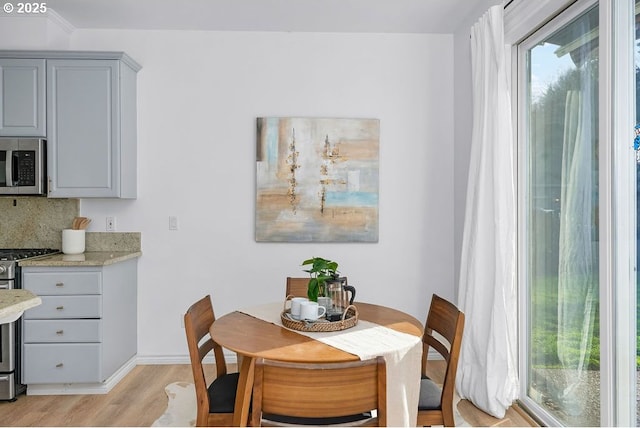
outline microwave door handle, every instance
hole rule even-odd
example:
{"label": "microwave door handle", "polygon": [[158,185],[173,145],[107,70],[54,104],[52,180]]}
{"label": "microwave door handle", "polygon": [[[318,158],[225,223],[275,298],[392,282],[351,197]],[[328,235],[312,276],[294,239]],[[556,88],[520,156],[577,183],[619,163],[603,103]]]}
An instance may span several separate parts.
{"label": "microwave door handle", "polygon": [[12,166],[14,161],[13,156],[13,151],[11,150],[6,150],[5,174],[6,180],[6,186],[8,187],[12,187],[13,185],[13,170]]}

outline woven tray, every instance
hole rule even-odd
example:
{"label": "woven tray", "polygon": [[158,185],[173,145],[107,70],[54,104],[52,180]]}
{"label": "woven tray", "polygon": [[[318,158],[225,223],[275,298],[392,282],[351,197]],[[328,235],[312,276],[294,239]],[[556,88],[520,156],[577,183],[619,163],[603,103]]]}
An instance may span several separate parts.
{"label": "woven tray", "polygon": [[355,326],[358,321],[358,313],[357,308],[353,305],[349,305],[343,314],[341,320],[332,322],[324,319],[319,319],[316,321],[295,320],[290,317],[290,309],[284,309],[281,315],[281,323],[287,328],[300,331],[311,332],[328,332],[344,330]]}

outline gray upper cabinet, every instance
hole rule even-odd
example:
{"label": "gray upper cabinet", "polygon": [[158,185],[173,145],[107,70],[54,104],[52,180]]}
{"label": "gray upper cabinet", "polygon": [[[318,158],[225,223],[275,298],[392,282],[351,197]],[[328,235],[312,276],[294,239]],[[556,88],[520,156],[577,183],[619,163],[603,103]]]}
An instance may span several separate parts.
{"label": "gray upper cabinet", "polygon": [[136,79],[140,66],[123,52],[48,51],[0,51],[0,136],[18,137],[22,136],[45,137],[47,141],[48,198],[137,198],[137,142]]}
{"label": "gray upper cabinet", "polygon": [[49,197],[75,197],[80,198],[99,197],[136,198],[137,189],[136,176],[137,155],[136,148],[136,70],[123,61],[112,59],[48,59],[47,64],[47,126]]}
{"label": "gray upper cabinet", "polygon": [[45,59],[0,58],[0,136],[16,137],[21,136],[46,137],[45,92]]}

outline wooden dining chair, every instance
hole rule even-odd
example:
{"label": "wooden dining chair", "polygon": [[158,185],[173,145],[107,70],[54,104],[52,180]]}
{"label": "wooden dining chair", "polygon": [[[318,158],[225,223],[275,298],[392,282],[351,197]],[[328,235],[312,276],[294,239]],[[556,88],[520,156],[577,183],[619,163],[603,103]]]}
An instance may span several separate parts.
{"label": "wooden dining chair", "polygon": [[[196,393],[197,409],[196,426],[233,426],[234,407],[239,375],[238,373],[228,373],[222,347],[213,341],[209,335],[209,328],[215,321],[210,295],[207,295],[189,307],[184,316],[184,322]],[[216,371],[216,378],[208,385],[202,361],[212,350],[214,354]],[[200,343],[206,335],[207,339]]]}
{"label": "wooden dining chair", "polygon": [[[444,299],[434,294],[428,314],[423,336],[422,377],[421,381],[417,423],[418,426],[430,426],[434,425],[455,426],[453,407],[456,374],[464,326],[464,314],[456,306]],[[426,368],[430,346],[434,349],[444,358],[446,365],[442,387],[426,376]]]}
{"label": "wooden dining chair", "polygon": [[[286,277],[286,285],[285,298],[289,296],[298,297],[308,297],[308,286],[310,278],[308,277]],[[340,277],[344,279],[346,286],[347,282],[346,277]]]}
{"label": "wooden dining chair", "polygon": [[285,298],[289,296],[298,297],[307,297],[308,285],[310,278],[308,277],[286,277],[286,283]]}
{"label": "wooden dining chair", "polygon": [[[251,426],[302,425],[334,425],[341,424],[349,426],[386,426],[387,413],[386,402],[386,366],[383,356],[368,360],[338,363],[321,363],[317,364],[280,362],[258,358],[255,363]],[[370,412],[377,409],[377,414],[374,418]]]}

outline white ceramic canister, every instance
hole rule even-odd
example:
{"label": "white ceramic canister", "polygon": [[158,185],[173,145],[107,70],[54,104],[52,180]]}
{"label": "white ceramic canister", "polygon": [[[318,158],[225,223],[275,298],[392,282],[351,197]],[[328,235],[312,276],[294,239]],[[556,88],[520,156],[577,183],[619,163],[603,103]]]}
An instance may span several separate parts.
{"label": "white ceramic canister", "polygon": [[85,249],[85,229],[64,229],[62,232],[62,252],[65,254],[79,254],[84,253]]}

